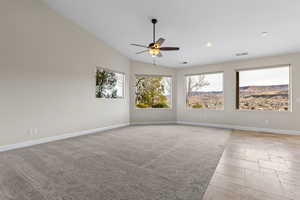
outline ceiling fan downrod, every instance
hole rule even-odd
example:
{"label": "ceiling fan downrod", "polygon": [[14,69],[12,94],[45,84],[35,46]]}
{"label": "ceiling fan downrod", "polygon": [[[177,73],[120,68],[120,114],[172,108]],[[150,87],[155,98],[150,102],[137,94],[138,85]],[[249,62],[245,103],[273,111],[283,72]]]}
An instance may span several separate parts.
{"label": "ceiling fan downrod", "polygon": [[153,18],[155,19],[152,19],[151,21],[153,24],[153,43],[155,43],[156,42],[155,37],[155,26],[157,22],[157,19]]}

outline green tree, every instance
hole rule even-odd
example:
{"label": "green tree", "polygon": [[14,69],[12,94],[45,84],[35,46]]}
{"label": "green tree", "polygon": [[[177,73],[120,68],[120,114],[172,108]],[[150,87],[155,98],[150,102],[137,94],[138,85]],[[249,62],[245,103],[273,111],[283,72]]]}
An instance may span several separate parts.
{"label": "green tree", "polygon": [[117,83],[117,78],[115,73],[114,72],[110,72],[103,69],[97,69],[96,74],[96,97],[99,98],[117,98],[117,89],[115,88]]}
{"label": "green tree", "polygon": [[147,76],[139,76],[138,78],[137,76],[136,89],[136,106],[142,108],[150,108],[148,107],[157,108],[168,108],[167,98],[164,94],[166,90],[165,85],[161,83],[164,77],[157,76],[153,77]]}

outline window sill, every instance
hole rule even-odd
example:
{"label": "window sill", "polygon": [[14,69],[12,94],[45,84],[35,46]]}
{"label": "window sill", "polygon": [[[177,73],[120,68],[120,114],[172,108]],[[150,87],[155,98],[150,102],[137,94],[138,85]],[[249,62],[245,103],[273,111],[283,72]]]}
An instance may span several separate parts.
{"label": "window sill", "polygon": [[201,108],[192,108],[186,107],[186,110],[193,111],[214,111],[221,112],[225,111],[224,107],[223,109],[215,109]]}
{"label": "window sill", "polygon": [[119,97],[121,98],[94,98],[97,100],[104,101],[102,100],[106,101],[110,101],[121,100],[125,100],[125,98],[123,97]]}
{"label": "window sill", "polygon": [[173,108],[139,108],[135,107],[135,110],[140,110],[145,111],[143,110],[147,111],[145,110],[149,111],[153,111],[158,110],[163,111],[161,110],[169,111],[173,111]]}
{"label": "window sill", "polygon": [[268,113],[272,114],[277,113],[284,113],[284,114],[288,113],[292,113],[292,110],[283,111],[275,110],[253,110],[239,109],[235,109],[235,112],[250,112],[257,113],[255,112],[260,113]]}

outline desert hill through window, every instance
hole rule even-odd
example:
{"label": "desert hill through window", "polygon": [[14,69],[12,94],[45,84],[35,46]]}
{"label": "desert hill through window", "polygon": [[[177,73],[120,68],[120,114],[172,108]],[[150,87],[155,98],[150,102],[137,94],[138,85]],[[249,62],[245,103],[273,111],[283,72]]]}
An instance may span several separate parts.
{"label": "desert hill through window", "polygon": [[244,110],[266,110],[289,111],[289,74],[290,66],[283,66],[281,67],[268,68],[249,70],[242,70],[237,72],[237,89],[238,87],[237,96],[237,109]]}

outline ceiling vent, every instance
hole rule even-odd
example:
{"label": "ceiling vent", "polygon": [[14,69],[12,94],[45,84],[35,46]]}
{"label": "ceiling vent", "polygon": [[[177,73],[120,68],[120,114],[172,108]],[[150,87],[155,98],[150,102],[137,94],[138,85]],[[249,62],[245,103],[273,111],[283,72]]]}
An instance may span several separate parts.
{"label": "ceiling vent", "polygon": [[239,57],[240,56],[247,56],[248,54],[248,52],[243,52],[242,53],[238,53],[235,55]]}

